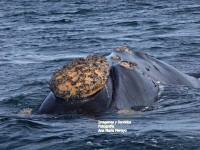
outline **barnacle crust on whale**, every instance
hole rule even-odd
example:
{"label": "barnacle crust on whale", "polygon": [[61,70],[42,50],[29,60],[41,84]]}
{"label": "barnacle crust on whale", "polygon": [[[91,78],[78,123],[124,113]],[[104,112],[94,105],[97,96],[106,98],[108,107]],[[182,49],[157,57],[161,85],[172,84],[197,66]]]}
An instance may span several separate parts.
{"label": "barnacle crust on whale", "polygon": [[92,95],[101,90],[104,86],[105,85],[109,75],[109,66],[105,58],[97,55],[90,55],[85,58],[79,58],[74,60],[59,70],[54,73],[50,81],[50,88],[53,93],[58,97],[64,100],[75,99],[82,99]]}
{"label": "barnacle crust on whale", "polygon": [[134,62],[121,61],[119,64],[124,67],[128,69],[134,69],[132,68],[139,66]]}
{"label": "barnacle crust on whale", "polygon": [[132,54],[132,52],[129,48],[128,46],[120,46],[114,49],[116,50],[114,51],[125,52],[129,54]]}
{"label": "barnacle crust on whale", "polygon": [[121,57],[117,55],[114,55],[110,57],[114,60],[121,60]]}

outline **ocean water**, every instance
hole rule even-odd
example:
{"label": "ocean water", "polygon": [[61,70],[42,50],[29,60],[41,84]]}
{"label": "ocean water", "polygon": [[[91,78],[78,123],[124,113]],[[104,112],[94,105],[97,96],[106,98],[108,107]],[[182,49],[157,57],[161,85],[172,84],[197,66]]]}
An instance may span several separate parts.
{"label": "ocean water", "polygon": [[[115,149],[181,149],[200,149],[200,89],[195,89],[184,86],[172,86],[166,85],[158,101],[145,111],[132,113],[110,114],[98,117],[91,117],[79,115],[66,115],[62,116],[50,115],[39,115],[28,117],[21,116],[19,113],[23,108],[35,108],[39,106],[42,101],[50,92],[48,83],[54,71],[74,58],[79,57],[83,57],[94,53],[102,55],[107,55],[116,47],[122,45],[128,45],[131,49],[147,53],[156,57],[170,64],[185,73],[196,73],[200,71],[200,0],[167,0],[163,1],[155,0],[119,0],[117,1],[107,0],[2,0],[0,2],[0,121],[0,150],[11,150],[9,149],[21,150],[26,149],[31,150],[54,149],[100,149],[104,150]],[[112,121],[127,120],[132,121],[131,125],[123,125],[123,128],[127,129],[127,133],[102,133],[98,132],[98,120],[108,120]]]}

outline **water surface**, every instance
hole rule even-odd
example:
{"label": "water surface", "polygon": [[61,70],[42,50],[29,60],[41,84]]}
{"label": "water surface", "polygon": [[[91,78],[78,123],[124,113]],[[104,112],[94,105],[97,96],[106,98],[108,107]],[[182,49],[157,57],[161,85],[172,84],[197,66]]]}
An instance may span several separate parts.
{"label": "water surface", "polygon": [[[200,94],[199,89],[195,89],[183,86],[166,86],[158,102],[155,103],[150,110],[133,114],[112,114],[100,117],[90,117],[78,115],[54,116],[41,116],[23,117],[18,115],[19,111],[25,108],[36,108],[49,93],[48,83],[51,76],[54,71],[74,58],[79,57],[85,57],[86,55],[95,53],[103,55],[107,55],[116,47],[122,45],[128,45],[131,49],[147,53],[156,57],[174,66],[185,73],[200,72],[200,4],[199,0],[184,0],[180,1],[176,0],[172,1],[145,0],[141,1],[137,0],[120,0],[116,1],[100,0],[40,0],[36,1],[32,0],[0,0],[0,100],[0,149],[35,149],[104,149],[199,149],[200,121],[199,115],[200,111]],[[97,133],[98,120],[132,120],[132,125],[126,126],[128,133]]]}

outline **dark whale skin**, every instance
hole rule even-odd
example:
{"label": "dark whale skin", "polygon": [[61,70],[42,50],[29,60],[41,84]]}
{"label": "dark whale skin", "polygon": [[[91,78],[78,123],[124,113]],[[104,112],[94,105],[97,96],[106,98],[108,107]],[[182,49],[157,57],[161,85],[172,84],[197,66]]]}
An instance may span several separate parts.
{"label": "dark whale skin", "polygon": [[94,95],[90,97],[80,100],[63,100],[59,98],[56,97],[52,91],[41,104],[37,112],[37,114],[63,114],[70,113],[89,114],[100,114],[103,112],[109,111],[110,110],[109,107],[111,103],[112,99],[112,87],[111,78],[109,78],[106,84],[102,90]]}
{"label": "dark whale skin", "polygon": [[158,81],[164,84],[184,85],[196,88],[200,88],[200,81],[196,78],[188,75],[181,72],[175,68],[166,63],[151,56],[141,52],[136,52],[132,51],[132,54],[130,54],[122,52],[114,51],[108,57],[107,55],[107,59],[112,66],[118,64],[118,61],[112,61],[111,58],[113,55],[117,55],[121,57],[121,60],[119,61],[132,61],[136,63],[137,63],[139,70],[143,73],[151,78],[155,81],[157,82]]}
{"label": "dark whale skin", "polygon": [[[106,57],[110,67],[110,74],[108,80],[105,85],[103,89],[91,96],[82,100],[63,100],[58,98],[51,92],[41,104],[36,114],[65,114],[69,113],[88,114],[101,114],[113,110],[132,109],[136,109],[151,105],[151,104],[157,100],[159,91],[159,84],[182,85],[189,86],[195,88],[200,88],[200,82],[198,79],[183,73],[171,66],[166,63],[146,54],[141,52],[134,52],[128,53],[120,51],[113,51],[110,55]],[[138,65],[130,69],[120,65],[120,61],[133,62]],[[120,57],[120,60],[115,60],[111,57],[116,56],[116,55]]]}

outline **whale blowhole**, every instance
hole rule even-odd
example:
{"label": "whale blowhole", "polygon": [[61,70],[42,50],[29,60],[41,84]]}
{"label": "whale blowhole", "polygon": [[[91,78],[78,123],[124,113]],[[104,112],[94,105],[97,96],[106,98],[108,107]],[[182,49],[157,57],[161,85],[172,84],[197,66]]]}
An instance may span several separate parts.
{"label": "whale blowhole", "polygon": [[50,87],[51,91],[55,94],[55,96],[64,100],[76,99],[80,100],[85,98],[91,96],[102,89],[106,83],[107,80],[109,75],[109,65],[105,57],[100,56],[96,55],[90,55],[85,58],[79,58],[75,59],[54,73],[50,81]]}

